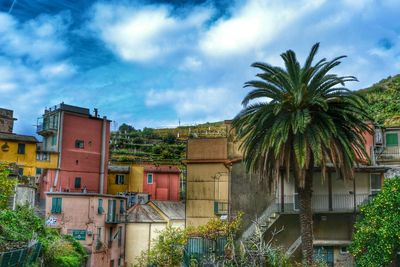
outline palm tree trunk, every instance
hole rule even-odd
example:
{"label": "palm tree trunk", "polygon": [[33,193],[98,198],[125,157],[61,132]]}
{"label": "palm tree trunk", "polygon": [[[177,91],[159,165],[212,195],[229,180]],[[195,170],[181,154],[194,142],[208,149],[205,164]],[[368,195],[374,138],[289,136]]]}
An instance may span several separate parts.
{"label": "palm tree trunk", "polygon": [[312,168],[307,171],[305,179],[305,184],[304,188],[298,188],[298,192],[300,209],[300,225],[302,245],[302,252],[303,260],[306,264],[311,266],[313,262],[313,222],[311,205],[312,189],[313,176],[313,172]]}

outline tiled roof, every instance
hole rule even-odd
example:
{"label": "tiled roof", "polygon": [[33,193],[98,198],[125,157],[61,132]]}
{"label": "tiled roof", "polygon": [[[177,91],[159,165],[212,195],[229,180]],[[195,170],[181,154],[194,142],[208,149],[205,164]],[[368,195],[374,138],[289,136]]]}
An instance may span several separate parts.
{"label": "tiled roof", "polygon": [[165,214],[169,219],[174,220],[184,220],[185,218],[185,207],[184,203],[176,201],[160,201],[152,200],[151,202]]}
{"label": "tiled roof", "polygon": [[128,210],[127,221],[128,222],[165,222],[165,221],[161,216],[154,208],[147,204],[137,204]]}
{"label": "tiled roof", "polygon": [[0,140],[4,140],[17,141],[23,142],[38,143],[38,141],[35,136],[22,135],[10,133],[0,133]]}

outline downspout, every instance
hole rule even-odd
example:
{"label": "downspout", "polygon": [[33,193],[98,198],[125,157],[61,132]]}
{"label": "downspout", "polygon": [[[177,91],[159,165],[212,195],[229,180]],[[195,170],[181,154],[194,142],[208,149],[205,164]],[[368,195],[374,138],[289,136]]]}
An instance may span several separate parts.
{"label": "downspout", "polygon": [[100,174],[100,179],[99,192],[100,194],[104,194],[104,176],[105,160],[105,156],[106,150],[105,152],[106,142],[106,132],[107,118],[105,115],[103,118],[102,130],[102,134],[101,153]]}
{"label": "downspout", "polygon": [[62,148],[63,130],[63,123],[64,111],[61,111],[58,123],[58,147],[57,151],[59,156],[58,157],[58,163],[56,171],[56,173],[53,186],[56,187],[58,182],[59,172],[61,168],[62,152]]}

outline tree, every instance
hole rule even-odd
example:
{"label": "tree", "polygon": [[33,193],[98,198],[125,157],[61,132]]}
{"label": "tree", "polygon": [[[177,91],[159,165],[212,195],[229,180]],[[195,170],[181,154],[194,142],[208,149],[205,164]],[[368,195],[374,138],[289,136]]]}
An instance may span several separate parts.
{"label": "tree", "polygon": [[127,133],[135,131],[135,128],[132,126],[125,123],[123,123],[119,128],[119,132],[127,132]]}
{"label": "tree", "polygon": [[385,180],[382,191],[370,202],[361,207],[361,213],[355,225],[355,231],[350,249],[351,254],[355,257],[357,266],[387,266],[396,256],[396,252],[400,251],[400,215],[399,211],[400,207],[400,177]]}
{"label": "tree", "polygon": [[18,180],[15,178],[11,178],[10,175],[10,168],[11,168],[9,164],[0,163],[0,210],[5,209],[9,200],[9,199],[14,193],[14,189],[16,185]]}
{"label": "tree", "polygon": [[271,184],[282,175],[287,178],[292,174],[295,178],[295,184],[298,190],[300,209],[300,221],[303,257],[307,264],[312,264],[313,248],[313,232],[311,203],[313,175],[316,166],[320,167],[324,179],[328,161],[333,164],[339,176],[344,179],[353,179],[353,167],[357,159],[368,159],[364,146],[363,133],[372,131],[364,121],[368,119],[365,107],[366,101],[359,93],[350,91],[345,87],[345,83],[358,80],[352,76],[340,76],[328,73],[334,68],[339,65],[345,56],[341,56],[328,61],[324,58],[316,63],[312,63],[319,47],[318,42],[312,48],[303,66],[298,61],[294,52],[290,49],[281,55],[284,62],[284,68],[258,62],[251,64],[262,71],[256,75],[260,79],[246,82],[244,87],[250,87],[251,91],[246,95],[242,102],[244,109],[234,118],[233,125],[236,131],[238,139],[242,141],[241,146],[247,171],[259,173],[261,179],[265,179]]}

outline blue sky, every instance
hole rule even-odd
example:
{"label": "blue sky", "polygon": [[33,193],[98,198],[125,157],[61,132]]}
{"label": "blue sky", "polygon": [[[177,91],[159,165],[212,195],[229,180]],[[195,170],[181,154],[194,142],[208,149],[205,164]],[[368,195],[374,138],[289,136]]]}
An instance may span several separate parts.
{"label": "blue sky", "polygon": [[139,128],[177,126],[179,119],[184,125],[232,118],[241,108],[240,102],[248,89],[241,88],[244,82],[253,78],[256,71],[249,67],[252,62],[262,61],[281,66],[279,54],[288,49],[294,49],[302,61],[314,42],[321,42],[320,57],[330,58],[344,54],[349,56],[337,70],[338,74],[355,75],[360,82],[347,85],[352,89],[359,89],[370,85],[390,75],[400,73],[400,21],[398,17],[400,0],[336,0],[291,1],[287,0],[158,1],[16,0],[0,0],[0,85],[1,107],[13,109],[17,118],[15,131],[21,133],[34,133],[34,124],[45,108],[62,102],[91,108],[98,107],[101,115],[106,115],[114,121],[113,128],[125,122]]}

